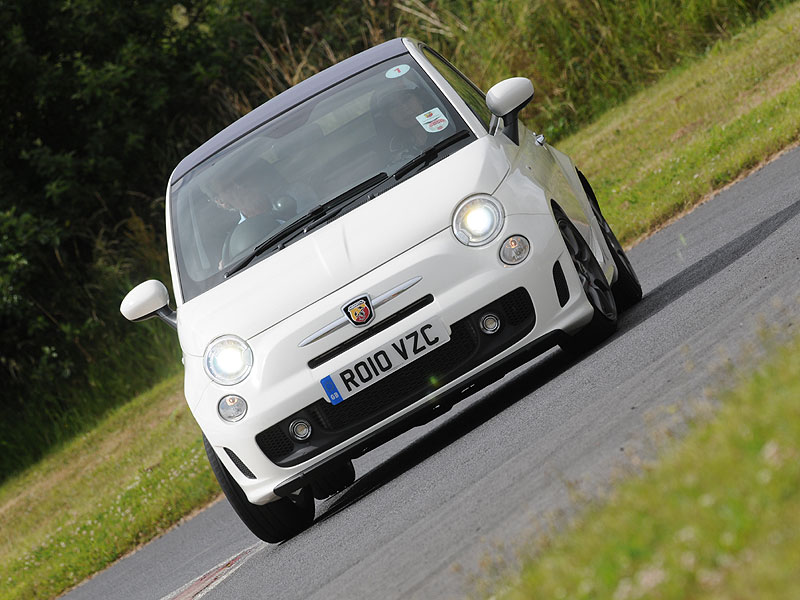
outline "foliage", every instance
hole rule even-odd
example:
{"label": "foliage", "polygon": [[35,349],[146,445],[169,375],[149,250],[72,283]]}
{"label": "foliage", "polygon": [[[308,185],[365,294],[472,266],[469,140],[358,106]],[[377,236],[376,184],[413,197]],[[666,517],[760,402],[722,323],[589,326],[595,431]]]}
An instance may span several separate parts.
{"label": "foliage", "polygon": [[[258,33],[257,24],[252,24],[258,45],[247,59],[251,83],[222,91],[232,116],[240,116],[280,91],[359,50],[402,34],[427,42],[440,51],[484,90],[504,78],[521,75],[532,77],[536,90],[534,101],[525,111],[526,117],[553,140],[565,136],[663,75],[670,68],[710,49],[716,40],[727,37],[789,0],[637,0],[630,2],[555,0],[429,0],[357,0],[339,3],[325,18],[308,24],[297,36],[282,35],[276,44]],[[284,28],[287,21],[279,19],[277,27]]]}
{"label": "foliage", "polygon": [[177,367],[176,338],[151,326],[136,329],[119,317],[117,306],[132,282],[165,272],[162,189],[171,168],[181,156],[221,125],[215,100],[207,91],[211,83],[236,74],[242,59],[226,44],[229,36],[246,30],[225,6],[209,1],[193,3],[189,10],[168,0],[118,4],[97,0],[43,0],[3,3],[0,8],[0,125],[2,132],[0,176],[0,381],[6,397],[0,409],[0,478],[27,463],[118,402],[129,399],[133,392],[153,383]]}
{"label": "foliage", "polygon": [[621,239],[631,241],[652,231],[657,224],[665,222],[780,150],[800,141],[800,5],[795,4],[711,50],[706,60],[671,74],[624,104],[609,111],[575,135],[562,140],[558,146],[572,157],[589,178],[600,201],[605,215]]}
{"label": "foliage", "polygon": [[405,0],[399,4],[424,15],[414,28],[422,39],[429,40],[452,56],[455,63],[485,89],[505,78],[522,74],[531,77],[537,90],[534,101],[525,114],[538,130],[555,140],[573,131],[660,77],[674,66],[708,50],[717,39],[728,37],[774,8],[787,2],[783,0],[638,0],[627,2],[553,0],[492,2],[488,0],[439,0],[424,7],[415,0]]}

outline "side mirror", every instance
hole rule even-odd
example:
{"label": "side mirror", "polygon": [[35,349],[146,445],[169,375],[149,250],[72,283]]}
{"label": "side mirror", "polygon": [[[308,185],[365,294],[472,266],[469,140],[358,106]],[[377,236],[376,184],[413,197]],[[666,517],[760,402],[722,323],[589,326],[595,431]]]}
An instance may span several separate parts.
{"label": "side mirror", "polygon": [[502,118],[504,125],[503,131],[515,144],[519,145],[518,114],[532,100],[534,93],[533,83],[526,77],[514,77],[495,84],[488,92],[486,96],[486,103],[495,118]]}
{"label": "side mirror", "polygon": [[124,317],[134,322],[141,321],[154,317],[158,317],[173,328],[177,328],[176,312],[169,308],[169,293],[164,284],[156,280],[148,280],[133,288],[124,298],[120,306],[120,311]]}

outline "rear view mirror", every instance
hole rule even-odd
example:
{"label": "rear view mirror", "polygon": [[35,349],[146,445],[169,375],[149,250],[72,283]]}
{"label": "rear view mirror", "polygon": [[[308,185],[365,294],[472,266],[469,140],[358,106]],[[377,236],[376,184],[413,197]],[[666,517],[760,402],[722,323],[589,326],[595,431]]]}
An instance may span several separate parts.
{"label": "rear view mirror", "polygon": [[169,308],[169,293],[164,284],[156,280],[148,280],[133,288],[124,298],[120,306],[120,312],[128,319],[135,322],[144,320],[154,317],[158,317],[172,327],[176,329],[176,313]]}
{"label": "rear view mirror", "polygon": [[504,125],[503,131],[515,144],[519,144],[518,121],[519,112],[532,100],[534,93],[533,83],[527,78],[521,77],[514,77],[495,84],[488,92],[486,96],[486,104],[496,119],[502,118]]}

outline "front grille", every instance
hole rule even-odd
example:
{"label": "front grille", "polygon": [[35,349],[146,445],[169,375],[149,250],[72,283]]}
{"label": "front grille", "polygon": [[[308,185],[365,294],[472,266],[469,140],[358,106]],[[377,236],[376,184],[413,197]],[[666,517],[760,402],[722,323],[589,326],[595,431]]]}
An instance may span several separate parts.
{"label": "front grille", "polygon": [[273,427],[260,433],[256,437],[257,443],[263,452],[269,457],[281,457],[289,455],[293,450],[294,446],[293,442],[288,436],[288,424],[287,427],[281,428]]}
{"label": "front grille", "polygon": [[[268,458],[280,466],[294,466],[333,446],[406,407],[477,366],[521,339],[531,331],[535,323],[535,311],[529,295],[524,288],[519,288],[452,325],[449,342],[414,361],[368,388],[335,405],[321,399],[256,436],[256,442]],[[289,424],[300,417],[312,423],[312,436],[306,442],[293,442],[287,435]],[[502,325],[497,333],[490,335],[480,333],[477,322],[487,312],[497,313]]]}

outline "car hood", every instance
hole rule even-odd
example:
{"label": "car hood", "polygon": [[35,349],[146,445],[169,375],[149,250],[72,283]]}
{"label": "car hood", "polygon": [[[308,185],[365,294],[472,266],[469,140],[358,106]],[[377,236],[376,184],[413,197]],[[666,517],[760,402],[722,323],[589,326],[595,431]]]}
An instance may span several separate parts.
{"label": "car hood", "polygon": [[353,281],[449,226],[456,204],[471,193],[493,193],[511,168],[506,156],[491,136],[485,136],[357,208],[182,305],[178,309],[178,331],[183,351],[190,355],[201,356],[210,341],[221,335],[234,334],[244,339],[249,339]]}

